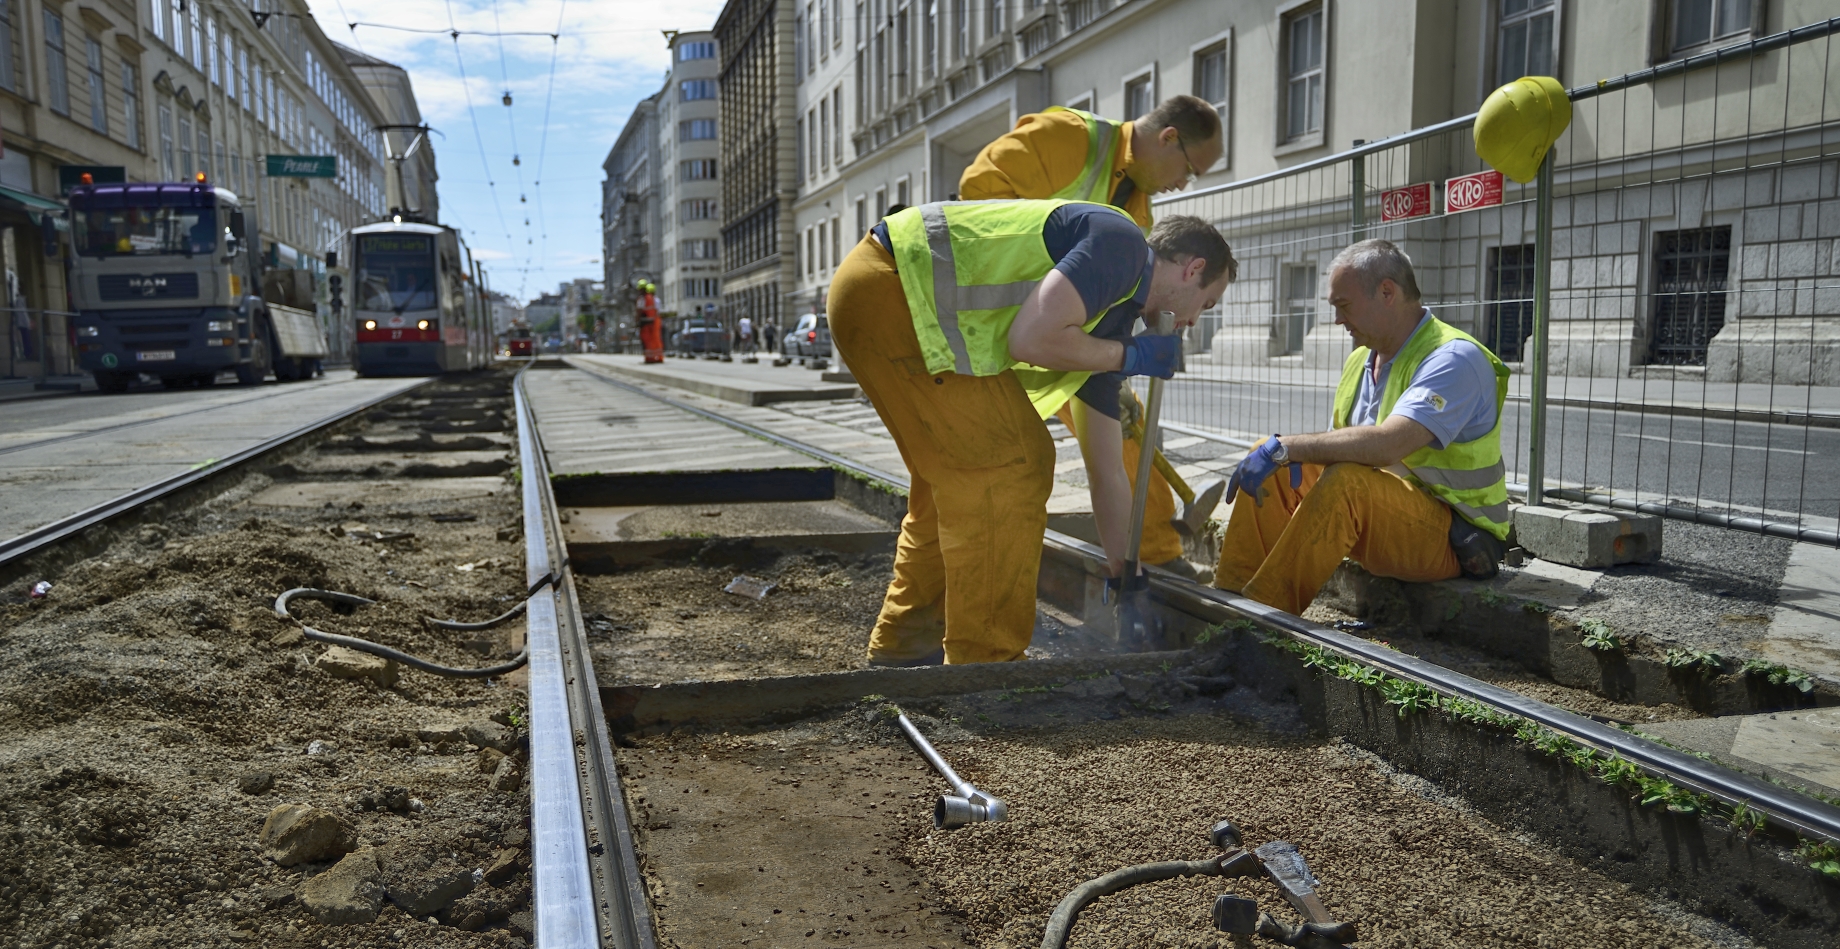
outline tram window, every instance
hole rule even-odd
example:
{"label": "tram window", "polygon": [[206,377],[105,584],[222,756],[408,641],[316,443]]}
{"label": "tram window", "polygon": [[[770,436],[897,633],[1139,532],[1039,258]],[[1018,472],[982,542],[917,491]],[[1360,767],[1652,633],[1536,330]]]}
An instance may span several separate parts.
{"label": "tram window", "polygon": [[370,310],[386,310],[396,312],[435,308],[437,290],[432,239],[419,235],[367,235],[360,238],[358,255],[356,308]]}
{"label": "tram window", "polygon": [[140,206],[75,211],[74,235],[79,255],[95,257],[178,254],[210,254],[216,251],[217,229],[214,210],[209,208]]}

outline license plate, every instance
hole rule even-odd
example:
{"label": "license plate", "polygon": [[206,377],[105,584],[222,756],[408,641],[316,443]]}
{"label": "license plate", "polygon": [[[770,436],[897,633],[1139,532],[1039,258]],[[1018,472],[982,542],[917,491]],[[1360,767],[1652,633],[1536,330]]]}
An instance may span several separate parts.
{"label": "license plate", "polygon": [[176,359],[176,355],[175,351],[167,350],[161,351],[138,351],[136,359],[141,362],[162,361],[171,361]]}

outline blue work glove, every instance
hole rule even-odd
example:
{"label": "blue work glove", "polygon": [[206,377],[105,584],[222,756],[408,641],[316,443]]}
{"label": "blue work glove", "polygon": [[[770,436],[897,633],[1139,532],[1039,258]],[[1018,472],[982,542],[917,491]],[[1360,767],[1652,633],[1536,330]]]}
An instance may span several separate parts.
{"label": "blue work glove", "polygon": [[1174,335],[1143,334],[1132,337],[1125,345],[1122,373],[1127,376],[1152,376],[1167,379],[1174,375],[1180,356],[1181,337]]}
{"label": "blue work glove", "polygon": [[[1274,435],[1249,453],[1239,464],[1229,482],[1226,495],[1236,497],[1238,491],[1243,490],[1253,498],[1256,505],[1262,506],[1262,485],[1280,467],[1276,455],[1280,444],[1278,435]],[[1297,490],[1301,484],[1301,466],[1297,463],[1289,463],[1292,488]]]}

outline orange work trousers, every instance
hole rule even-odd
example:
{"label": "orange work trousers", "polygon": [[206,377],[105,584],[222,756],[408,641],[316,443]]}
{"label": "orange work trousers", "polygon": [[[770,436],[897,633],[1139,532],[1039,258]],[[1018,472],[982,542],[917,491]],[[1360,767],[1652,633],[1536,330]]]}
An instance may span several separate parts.
{"label": "orange work trousers", "polygon": [[[1176,514],[1173,490],[1164,475],[1153,466],[1146,502],[1142,539],[1140,545],[1139,562],[1160,565],[1184,556],[1184,547],[1180,536],[1171,523]],[[1123,464],[1128,481],[1134,492],[1141,451],[1141,440],[1127,437],[1123,442]],[[1073,421],[1071,401],[1056,413],[1070,431],[1078,433]]]}
{"label": "orange work trousers", "polygon": [[911,661],[942,651],[947,664],[1019,660],[1030,641],[1036,619],[1036,592],[1055,454],[1052,440],[1013,372],[987,377],[928,373],[891,254],[869,235],[842,261],[830,287],[829,320],[835,346],[894,439],[911,475],[908,510],[902,524],[891,581],[869,644],[869,658],[886,662]]}
{"label": "orange work trousers", "polygon": [[1453,513],[1447,505],[1390,472],[1362,464],[1340,463],[1327,466],[1303,464],[1301,487],[1292,489],[1289,468],[1281,468],[1264,483],[1264,504],[1258,505],[1243,489],[1235,494],[1213,584],[1291,614],[1302,614],[1345,557],[1354,559],[1372,574],[1418,583],[1455,578],[1461,572],[1448,535]]}

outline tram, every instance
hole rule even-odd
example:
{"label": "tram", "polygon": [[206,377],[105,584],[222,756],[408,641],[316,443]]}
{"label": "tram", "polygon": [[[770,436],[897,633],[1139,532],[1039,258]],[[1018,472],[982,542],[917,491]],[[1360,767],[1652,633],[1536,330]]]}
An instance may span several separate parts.
{"label": "tram", "polygon": [[394,220],[353,228],[345,237],[351,277],[351,318],[355,320],[354,368],[361,375],[430,375],[490,366],[495,342],[477,263],[456,231],[443,225]]}
{"label": "tram", "polygon": [[508,329],[507,337],[506,354],[510,357],[531,357],[534,353],[534,337],[529,322],[520,319],[512,322]]}

